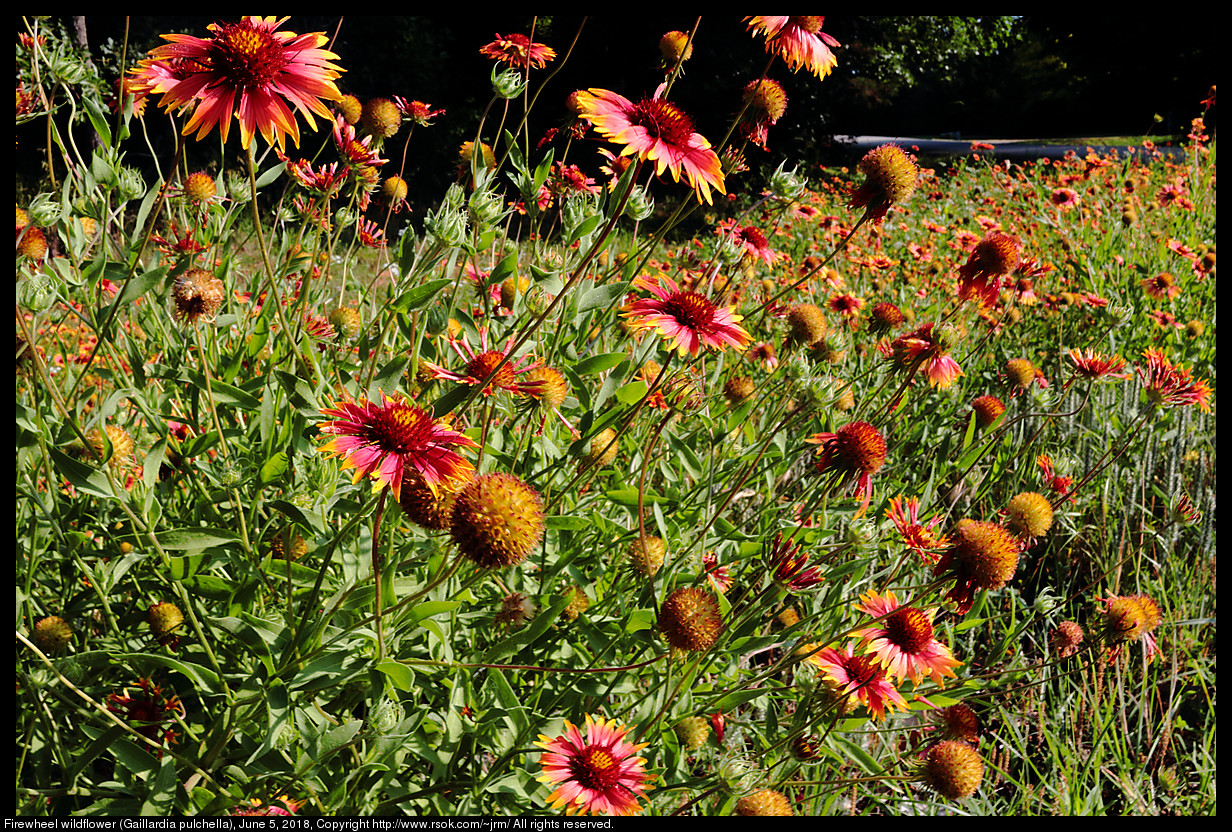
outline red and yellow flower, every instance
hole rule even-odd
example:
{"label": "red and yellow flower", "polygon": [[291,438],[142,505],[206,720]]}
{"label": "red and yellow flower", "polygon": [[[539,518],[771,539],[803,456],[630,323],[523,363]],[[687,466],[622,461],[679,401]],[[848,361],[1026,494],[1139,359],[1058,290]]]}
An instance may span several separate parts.
{"label": "red and yellow flower", "polygon": [[563,734],[553,738],[541,734],[535,744],[545,750],[540,759],[543,771],[539,782],[557,785],[549,799],[553,809],[565,808],[568,815],[581,814],[626,815],[641,814],[642,808],[640,801],[651,778],[645,769],[646,760],[636,754],[647,744],[635,744],[627,740],[629,729],[613,720],[587,715],[584,724],[585,733],[566,719]]}

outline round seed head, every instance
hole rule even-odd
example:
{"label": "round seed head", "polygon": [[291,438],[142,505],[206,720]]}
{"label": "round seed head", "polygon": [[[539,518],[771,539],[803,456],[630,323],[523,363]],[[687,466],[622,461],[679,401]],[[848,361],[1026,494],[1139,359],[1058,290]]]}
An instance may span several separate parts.
{"label": "round seed head", "polygon": [[678,589],[670,594],[661,607],[659,617],[659,627],[668,643],[674,648],[692,652],[707,650],[716,642],[723,629],[722,615],[717,600],[713,594],[701,588],[690,587]]}
{"label": "round seed head", "polygon": [[539,493],[513,475],[497,473],[480,476],[461,489],[455,499],[450,531],[453,540],[466,557],[484,568],[503,568],[521,563],[542,539],[544,528],[542,502]]}

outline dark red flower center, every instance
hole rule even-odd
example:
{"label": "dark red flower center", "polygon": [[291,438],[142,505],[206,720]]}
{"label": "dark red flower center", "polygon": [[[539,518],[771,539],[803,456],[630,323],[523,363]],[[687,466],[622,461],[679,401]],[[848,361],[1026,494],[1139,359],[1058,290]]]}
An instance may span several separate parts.
{"label": "dark red flower center", "polygon": [[824,16],[790,16],[790,22],[799,29],[814,35],[821,30],[824,22]]}
{"label": "dark red flower center", "polygon": [[428,442],[432,429],[431,419],[423,411],[402,403],[396,403],[376,411],[371,426],[367,431],[366,439],[380,446],[383,451],[400,454],[423,449]]}
{"label": "dark red flower center", "polygon": [[227,79],[228,83],[243,90],[259,89],[269,84],[288,62],[285,51],[274,39],[270,33],[256,28],[248,20],[220,25],[218,36],[213,40],[209,53],[213,68]]}
{"label": "dark red flower center", "polygon": [[571,761],[570,769],[574,779],[586,789],[601,792],[605,792],[619,784],[621,777],[620,766],[608,747],[591,745],[584,748]]}
{"label": "dark red flower center", "polygon": [[926,613],[914,607],[900,607],[888,616],[883,623],[887,639],[904,652],[910,654],[919,654],[933,640],[934,630]]}
{"label": "dark red flower center", "polygon": [[662,302],[662,309],[664,313],[674,318],[683,326],[695,332],[702,332],[712,325],[714,318],[714,308],[708,299],[699,293],[691,292],[676,292]]}
{"label": "dark red flower center", "polygon": [[876,473],[885,462],[887,447],[884,438],[873,426],[865,422],[853,422],[838,429],[833,440],[835,452],[846,469],[870,475]]}
{"label": "dark red flower center", "polygon": [[754,227],[745,227],[740,230],[739,235],[742,240],[758,249],[765,249],[768,245],[768,241],[764,234]]}
{"label": "dark red flower center", "polygon": [[[475,383],[481,383],[501,362],[505,357],[504,353],[497,351],[488,351],[478,355],[468,363],[466,369],[469,376],[475,379]],[[496,387],[507,389],[515,383],[515,373],[510,362],[506,362],[497,372],[490,384]]]}
{"label": "dark red flower center", "polygon": [[679,148],[686,148],[695,132],[692,119],[672,104],[660,99],[652,98],[643,100],[634,105],[628,114],[629,120],[632,124],[643,127],[650,136],[672,147]]}
{"label": "dark red flower center", "polygon": [[854,656],[846,660],[845,665],[846,674],[854,689],[860,689],[876,682],[883,678],[883,672],[875,660],[869,656]]}

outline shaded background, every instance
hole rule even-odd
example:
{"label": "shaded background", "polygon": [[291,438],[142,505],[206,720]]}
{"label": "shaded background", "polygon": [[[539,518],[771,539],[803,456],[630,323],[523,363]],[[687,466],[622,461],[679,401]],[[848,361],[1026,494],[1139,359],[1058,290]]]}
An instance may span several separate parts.
{"label": "shaded background", "polygon": [[[849,164],[852,150],[833,143],[833,135],[947,136],[963,138],[1021,138],[1183,134],[1215,81],[1215,27],[1194,15],[1186,19],[1107,13],[1077,13],[1068,15],[1005,17],[827,16],[823,30],[840,40],[837,69],[822,81],[804,71],[792,74],[777,60],[768,75],[783,84],[789,98],[786,116],[770,131],[768,152],[750,146],[746,155],[754,173],[747,188],[759,185],[758,175],[786,159],[807,171],[821,164]],[[399,95],[447,110],[430,128],[416,127],[408,149],[406,172],[416,217],[437,201],[455,175],[458,146],[470,138],[489,99],[491,62],[477,52],[497,34],[529,33],[558,52],[557,62],[532,73],[532,94],[555,67],[560,69],[543,88],[528,128],[532,141],[566,120],[565,97],[579,87],[603,87],[634,99],[653,92],[662,79],[657,42],[664,31],[692,29],[696,17],[642,14],[525,16],[484,14],[446,17],[293,16],[282,28],[298,32],[322,31],[335,40],[332,47],[346,71],[338,86],[360,98]],[[694,118],[699,132],[716,143],[738,110],[740,89],[760,74],[767,61],[763,38],[750,35],[740,17],[703,17],[697,32],[693,56],[671,95]],[[130,65],[160,41],[160,32],[185,32],[205,37],[211,17],[85,17],[90,52],[103,68],[116,67],[127,21]],[[407,134],[405,129],[386,146],[386,173],[397,172]],[[155,152],[171,151],[170,126],[147,118],[155,131]],[[575,144],[569,159],[597,173],[597,156]],[[323,139],[305,130],[303,152],[310,155]],[[497,116],[490,116],[483,139],[491,144]],[[200,158],[209,160],[218,145],[206,142]],[[567,62],[562,59],[576,35],[577,43]]]}

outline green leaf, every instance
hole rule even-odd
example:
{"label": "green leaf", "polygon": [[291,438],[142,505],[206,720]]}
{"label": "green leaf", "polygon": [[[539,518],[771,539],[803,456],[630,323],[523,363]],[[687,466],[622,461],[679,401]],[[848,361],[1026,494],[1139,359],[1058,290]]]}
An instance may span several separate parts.
{"label": "green leaf", "polygon": [[107,117],[98,101],[91,97],[85,97],[82,102],[92,125],[98,135],[103,147],[110,148],[112,143],[112,134],[108,122]]}
{"label": "green leaf", "polygon": [[258,190],[274,182],[285,170],[286,166],[286,162],[281,162],[260,175],[256,181],[256,187]]}
{"label": "green leaf", "polygon": [[164,549],[181,550],[199,550],[214,547],[221,546],[238,541],[239,537],[236,533],[225,530],[209,528],[186,528],[159,533],[158,539]]}
{"label": "green leaf", "polygon": [[423,621],[437,615],[451,612],[461,606],[462,601],[427,601],[419,604],[413,607],[410,612],[412,619],[417,622]]}
{"label": "green leaf", "polygon": [[385,674],[396,688],[404,692],[411,692],[414,688],[414,673],[411,667],[391,659],[385,659],[375,665],[376,669]]}
{"label": "green leaf", "polygon": [[[578,314],[594,309],[605,309],[615,307],[628,291],[630,284],[626,283],[614,283],[595,287],[585,292],[580,298],[577,310]],[[594,217],[596,224],[600,217]],[[587,220],[582,226],[591,221]]]}
{"label": "green leaf", "polygon": [[57,469],[76,489],[85,493],[100,497],[109,498],[114,496],[106,476],[102,471],[91,467],[73,459],[55,448],[49,448],[50,455]]}
{"label": "green leaf", "polygon": [[[630,507],[635,507],[638,503],[638,490],[634,488],[608,490],[604,493],[606,497],[619,505]],[[643,504],[648,505],[661,502],[671,502],[670,499],[649,491],[643,493]]]}
{"label": "green leaf", "polygon": [[208,668],[173,657],[155,653],[121,653],[112,655],[111,658],[119,662],[131,662],[137,666],[158,665],[182,674],[190,680],[199,691],[221,693],[223,684],[219,676]]}
{"label": "green leaf", "polygon": [[279,451],[269,458],[262,466],[259,473],[259,480],[262,485],[267,485],[276,481],[289,469],[289,459],[286,451]]}
{"label": "green leaf", "polygon": [[197,573],[205,559],[204,552],[186,557],[169,557],[169,577],[173,580],[182,581]]}
{"label": "green leaf", "polygon": [[624,385],[616,390],[613,397],[622,404],[630,405],[638,401],[644,397],[649,388],[646,382],[639,379]]}
{"label": "green leaf", "polygon": [[454,282],[452,279],[443,278],[427,282],[410,289],[397,298],[390,306],[395,310],[401,312],[406,312],[423,307],[443,289]]}
{"label": "green leaf", "polygon": [[592,525],[592,521],[586,518],[574,516],[549,516],[544,518],[545,525],[549,528],[555,528],[569,530],[583,530],[588,528]]}
{"label": "green leaf", "polygon": [[627,353],[609,353],[592,356],[582,360],[573,366],[573,370],[580,376],[595,374],[612,368],[618,365],[627,358]]}

